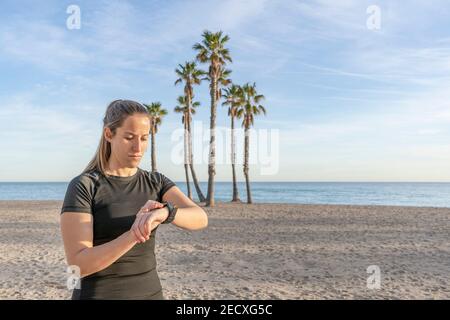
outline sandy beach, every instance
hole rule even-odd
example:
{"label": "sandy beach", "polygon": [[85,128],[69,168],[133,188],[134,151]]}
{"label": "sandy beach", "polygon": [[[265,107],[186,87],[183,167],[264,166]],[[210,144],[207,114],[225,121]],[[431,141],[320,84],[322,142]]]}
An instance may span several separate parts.
{"label": "sandy beach", "polygon": [[[166,299],[450,299],[450,208],[430,208],[374,206],[259,204],[252,205],[220,203],[214,208],[206,208],[209,218],[209,227],[201,231],[186,231],[171,225],[162,225],[157,232],[156,252],[160,277]],[[66,287],[66,266],[59,226],[60,201],[0,201],[0,299],[69,299],[71,293]],[[367,268],[376,264],[381,270],[381,288],[372,290],[367,287]]]}

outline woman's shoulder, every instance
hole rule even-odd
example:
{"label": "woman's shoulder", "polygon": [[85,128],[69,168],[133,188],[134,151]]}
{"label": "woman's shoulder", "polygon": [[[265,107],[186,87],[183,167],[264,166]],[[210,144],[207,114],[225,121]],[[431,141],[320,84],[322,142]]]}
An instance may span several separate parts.
{"label": "woman's shoulder", "polygon": [[100,178],[101,174],[98,170],[90,170],[81,173],[73,178],[70,183],[73,184],[81,184],[86,185],[86,186],[95,184]]}
{"label": "woman's shoulder", "polygon": [[163,184],[164,182],[168,180],[168,177],[166,176],[162,173],[158,171],[149,171],[142,169],[141,169],[149,178],[152,183],[155,183],[159,185]]}
{"label": "woman's shoulder", "polygon": [[149,176],[155,178],[159,178],[164,177],[164,174],[158,171],[150,171],[144,170]]}

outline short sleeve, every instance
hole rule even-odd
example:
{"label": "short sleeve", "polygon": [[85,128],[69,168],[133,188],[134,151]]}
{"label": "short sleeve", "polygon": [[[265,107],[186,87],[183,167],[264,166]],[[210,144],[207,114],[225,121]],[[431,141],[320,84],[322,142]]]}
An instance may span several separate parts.
{"label": "short sleeve", "polygon": [[68,186],[65,196],[61,211],[61,214],[65,212],[73,212],[92,213],[93,182],[89,177],[84,175],[80,175],[71,180]]}
{"label": "short sleeve", "polygon": [[163,195],[172,187],[177,185],[174,182],[164,175],[160,173],[157,173],[157,176],[159,184],[159,198],[162,202]]}

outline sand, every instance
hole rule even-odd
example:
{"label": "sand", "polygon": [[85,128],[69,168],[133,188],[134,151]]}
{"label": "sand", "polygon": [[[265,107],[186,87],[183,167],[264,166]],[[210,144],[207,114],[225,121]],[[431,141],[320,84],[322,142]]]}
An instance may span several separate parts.
{"label": "sand", "polygon": [[[166,299],[450,299],[450,208],[420,208],[416,207],[270,204],[242,204],[220,203],[214,208],[205,208],[209,217],[209,228],[199,231],[187,231],[171,225],[163,225],[158,229],[156,251],[160,278]],[[71,293],[66,286],[66,266],[59,226],[60,201],[0,201],[0,299],[69,299]],[[380,288],[367,288],[367,267],[377,264],[381,273]]]}

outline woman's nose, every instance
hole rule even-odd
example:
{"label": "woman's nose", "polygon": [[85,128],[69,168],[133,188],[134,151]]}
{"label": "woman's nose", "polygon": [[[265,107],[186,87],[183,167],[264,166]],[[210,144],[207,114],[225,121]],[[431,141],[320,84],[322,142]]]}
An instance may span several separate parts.
{"label": "woman's nose", "polygon": [[134,144],[134,148],[133,148],[135,152],[140,153],[142,149],[142,144],[139,142]]}

